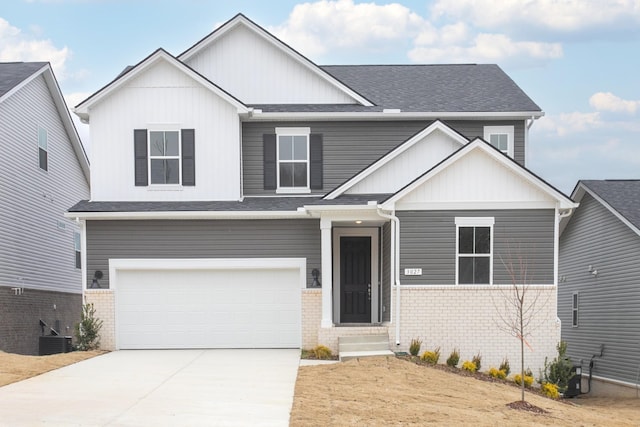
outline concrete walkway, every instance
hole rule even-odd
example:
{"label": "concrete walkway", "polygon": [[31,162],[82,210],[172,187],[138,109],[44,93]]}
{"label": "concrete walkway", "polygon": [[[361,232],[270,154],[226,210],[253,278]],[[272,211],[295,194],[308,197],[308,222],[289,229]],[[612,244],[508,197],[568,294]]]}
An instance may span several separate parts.
{"label": "concrete walkway", "polygon": [[299,362],[299,350],[159,350],[115,351],[20,382],[0,387],[0,426],[248,426],[288,426]]}

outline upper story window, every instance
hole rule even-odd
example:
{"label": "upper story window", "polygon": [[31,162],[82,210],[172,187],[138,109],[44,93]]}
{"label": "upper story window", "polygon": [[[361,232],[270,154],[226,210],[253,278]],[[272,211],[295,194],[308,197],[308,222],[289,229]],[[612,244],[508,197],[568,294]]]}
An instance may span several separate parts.
{"label": "upper story window", "polygon": [[81,236],[79,232],[74,232],[74,239],[75,261],[75,268],[80,269],[81,267]]}
{"label": "upper story window", "polygon": [[514,126],[484,126],[484,139],[492,145],[504,153],[513,158],[514,156]]}
{"label": "upper story window", "polygon": [[579,310],[579,294],[577,293],[573,293],[572,296],[572,327],[578,327],[578,322],[579,316],[578,318]]}
{"label": "upper story window", "polygon": [[38,153],[39,165],[40,169],[45,170],[43,171],[48,171],[48,137],[47,130],[39,126],[38,129]]}
{"label": "upper story window", "polygon": [[178,131],[149,131],[149,160],[150,182],[152,185],[175,184],[181,184],[181,179],[180,166],[181,162],[180,135]]}
{"label": "upper story window", "polygon": [[490,217],[474,218],[476,217],[456,217],[456,284],[492,284],[493,262],[493,232],[494,218]]}
{"label": "upper story window", "polygon": [[277,142],[277,175],[278,179],[277,190],[284,192],[290,191],[299,192],[305,192],[309,191],[309,140],[310,128],[276,128]]}

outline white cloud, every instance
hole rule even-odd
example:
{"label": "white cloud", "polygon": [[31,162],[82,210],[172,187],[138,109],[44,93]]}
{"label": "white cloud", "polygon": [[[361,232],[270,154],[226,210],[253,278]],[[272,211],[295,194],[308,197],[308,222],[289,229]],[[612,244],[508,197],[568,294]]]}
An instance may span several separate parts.
{"label": "white cloud", "polygon": [[619,112],[634,114],[640,107],[640,101],[625,100],[609,92],[598,92],[591,96],[589,100],[589,104],[598,111]]}
{"label": "white cloud", "polygon": [[19,28],[13,26],[7,21],[0,17],[0,61],[10,62],[15,61],[43,61],[50,62],[58,79],[62,80],[66,77],[65,70],[65,63],[71,57],[71,52],[68,47],[58,48],[53,44],[51,40],[43,39],[39,39],[32,35],[23,33]]}
{"label": "white cloud", "polygon": [[432,7],[431,11],[435,18],[444,17],[471,22],[477,27],[495,29],[515,28],[524,29],[533,27],[561,33],[600,29],[611,31],[618,31],[623,28],[635,29],[640,22],[640,0],[619,0],[606,2],[585,0],[437,0]]}
{"label": "white cloud", "polygon": [[555,134],[559,136],[566,136],[570,134],[580,133],[589,131],[603,127],[605,124],[601,119],[599,112],[587,113],[575,112],[569,113],[561,113],[558,115],[551,115],[543,117],[538,121],[537,129],[550,134]]}
{"label": "white cloud", "polygon": [[379,5],[372,3],[364,3],[354,4],[353,0],[323,0],[313,3],[305,3],[296,5],[285,23],[280,26],[267,28],[275,35],[305,54],[310,56],[321,55],[330,50],[361,48],[371,50],[378,50],[385,44],[414,37],[418,34],[425,23],[424,19],[406,7],[397,3]]}

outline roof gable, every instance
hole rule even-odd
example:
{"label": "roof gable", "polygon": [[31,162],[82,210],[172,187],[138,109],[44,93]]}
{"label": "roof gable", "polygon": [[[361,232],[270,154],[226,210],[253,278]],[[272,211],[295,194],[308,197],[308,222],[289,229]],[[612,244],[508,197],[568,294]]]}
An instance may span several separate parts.
{"label": "roof gable", "polygon": [[248,104],[353,104],[372,105],[368,100],[322,69],[305,57],[241,14],[238,14],[177,57],[212,80],[229,90]]}
{"label": "roof gable", "polygon": [[481,139],[476,138],[427,172],[399,191],[383,203],[383,207],[401,210],[420,209],[492,209],[504,207],[539,208],[552,208],[569,209],[576,206],[569,198],[511,159]]}
{"label": "roof gable", "polygon": [[436,121],[366,168],[349,180],[325,196],[325,199],[334,199],[342,194],[357,194],[394,193],[407,184],[435,165],[443,158],[448,156],[468,142],[466,138],[440,121]]}
{"label": "roof gable", "polygon": [[[125,86],[155,67],[159,63],[167,64],[176,71],[182,74],[185,78],[193,80],[206,88],[236,108],[239,113],[249,113],[249,108],[236,98],[195,71],[175,58],[163,49],[158,49],[146,58],[136,65],[128,69],[111,82],[75,107],[74,111],[83,121],[88,122],[91,108],[95,106],[112,93]],[[172,78],[176,77],[174,72]]]}

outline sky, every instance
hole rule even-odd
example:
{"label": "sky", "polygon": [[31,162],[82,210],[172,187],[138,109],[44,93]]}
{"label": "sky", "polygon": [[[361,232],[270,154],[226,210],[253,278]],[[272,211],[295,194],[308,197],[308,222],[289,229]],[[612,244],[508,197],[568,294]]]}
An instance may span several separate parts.
{"label": "sky", "polygon": [[[530,131],[528,168],[566,194],[570,194],[578,179],[640,179],[640,0],[403,0],[393,1],[324,0],[294,1],[236,0],[227,2],[208,0],[3,0],[0,6],[0,61],[50,61],[68,105],[74,106],[112,80],[125,66],[137,63],[160,46],[177,56],[236,14],[242,13],[318,64],[383,64],[496,63],[545,111],[545,116],[534,123]],[[75,120],[80,136],[90,153],[89,129]]]}

